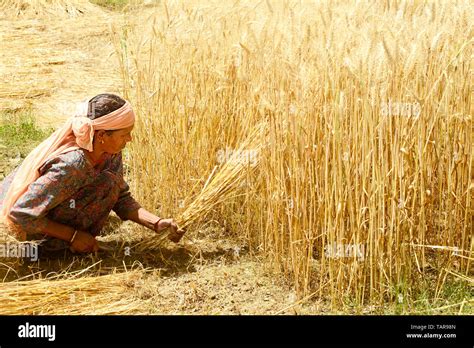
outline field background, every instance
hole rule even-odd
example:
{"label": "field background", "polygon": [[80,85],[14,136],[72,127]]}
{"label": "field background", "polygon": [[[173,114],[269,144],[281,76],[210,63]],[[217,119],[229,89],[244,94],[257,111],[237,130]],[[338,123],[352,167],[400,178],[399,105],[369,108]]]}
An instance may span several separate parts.
{"label": "field background", "polygon": [[[1,81],[0,175],[6,175],[30,149],[70,115],[76,102],[106,91],[125,95],[134,104],[138,117],[133,143],[126,148],[127,174],[137,201],[162,216],[179,216],[205,184],[210,174],[223,166],[222,155],[236,150],[254,127],[264,121],[267,127],[260,149],[248,148],[246,154],[254,154],[259,166],[247,169],[247,179],[232,186],[235,197],[227,199],[189,228],[186,238],[179,246],[165,244],[151,250],[136,244],[153,236],[145,230],[113,220],[102,239],[112,250],[82,257],[60,254],[38,262],[3,263],[4,291],[8,291],[16,278],[35,279],[39,294],[50,286],[43,278],[59,274],[63,280],[86,268],[79,276],[96,278],[128,270],[131,281],[109,281],[118,298],[106,298],[106,290],[91,284],[51,298],[52,304],[22,310],[48,313],[74,310],[93,313],[106,312],[119,297],[128,301],[117,306],[117,313],[211,313],[296,314],[353,313],[412,314],[473,313],[472,135],[472,89],[473,5],[467,1],[430,3],[421,1],[357,2],[329,1],[320,2],[246,1],[145,2],[123,1],[68,2],[72,7],[25,9],[19,15],[13,1],[4,1],[1,21]],[[349,247],[349,255],[335,257],[326,250],[332,246]],[[405,110],[387,109],[388,102],[410,106]],[[362,247],[363,258],[353,251]]]}

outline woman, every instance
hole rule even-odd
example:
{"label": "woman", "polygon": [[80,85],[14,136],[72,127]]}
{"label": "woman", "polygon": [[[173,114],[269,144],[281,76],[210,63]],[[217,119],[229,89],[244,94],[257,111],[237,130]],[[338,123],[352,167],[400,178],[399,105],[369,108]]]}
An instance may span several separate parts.
{"label": "woman", "polygon": [[110,94],[100,94],[90,100],[85,109],[76,116],[71,118],[59,129],[32,151],[18,168],[5,178],[0,188],[0,221],[5,222],[20,240],[42,239],[46,235],[47,240],[69,246],[72,251],[85,253],[99,250],[95,238],[100,232],[112,209],[123,220],[131,220],[157,232],[170,228],[169,239],[177,243],[184,233],[172,219],[162,219],[141,207],[130,195],[129,187],[123,178],[123,166],[121,152],[127,143],[132,140],[131,133],[134,125],[135,115],[129,103],[116,95]]}

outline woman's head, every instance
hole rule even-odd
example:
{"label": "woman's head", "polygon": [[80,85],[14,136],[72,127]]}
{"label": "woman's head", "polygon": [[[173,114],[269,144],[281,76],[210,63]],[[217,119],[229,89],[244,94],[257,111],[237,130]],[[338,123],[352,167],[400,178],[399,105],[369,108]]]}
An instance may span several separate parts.
{"label": "woman's head", "polygon": [[88,101],[88,108],[87,117],[93,120],[99,118],[108,114],[118,109],[123,106],[127,102],[119,96],[112,94],[100,94]]}
{"label": "woman's head", "polygon": [[[94,134],[94,149],[98,147],[101,150],[113,154],[118,153],[125,147],[126,143],[132,140],[131,135],[131,131],[133,130],[133,126],[116,130],[97,130]],[[87,117],[92,120],[94,120],[104,116],[122,107],[127,102],[119,96],[112,94],[100,94],[89,100],[88,107]]]}

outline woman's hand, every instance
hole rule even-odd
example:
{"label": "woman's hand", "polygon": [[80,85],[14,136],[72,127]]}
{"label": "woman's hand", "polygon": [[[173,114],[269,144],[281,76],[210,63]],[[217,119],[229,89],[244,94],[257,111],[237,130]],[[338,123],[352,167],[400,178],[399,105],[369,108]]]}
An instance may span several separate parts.
{"label": "woman's hand", "polygon": [[183,236],[185,232],[186,231],[181,229],[179,230],[173,231],[169,233],[168,238],[170,240],[174,242],[174,243],[178,243],[181,239]]}
{"label": "woman's hand", "polygon": [[99,250],[99,247],[97,242],[94,236],[93,237],[90,233],[83,231],[78,231],[76,236],[73,242],[70,247],[71,251],[73,252],[86,253],[91,252],[95,252]]}
{"label": "woman's hand", "polygon": [[165,229],[170,228],[170,231],[167,238],[176,243],[178,243],[184,234],[185,232],[184,230],[180,230],[177,225],[174,221],[173,219],[160,219],[156,225],[155,226],[155,231],[158,232],[165,230]]}

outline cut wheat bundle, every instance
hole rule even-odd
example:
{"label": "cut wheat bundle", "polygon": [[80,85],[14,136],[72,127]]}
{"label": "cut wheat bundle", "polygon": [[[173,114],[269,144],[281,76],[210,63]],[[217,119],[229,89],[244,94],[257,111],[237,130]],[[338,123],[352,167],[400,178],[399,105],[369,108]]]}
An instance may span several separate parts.
{"label": "cut wheat bundle", "polygon": [[[85,98],[105,91],[118,93],[119,80],[113,68],[116,64],[107,45],[109,24],[117,20],[118,14],[112,13],[101,7],[93,5],[86,1],[10,1],[0,0],[0,30],[2,42],[0,53],[0,75],[2,79],[0,86],[0,112],[14,112],[29,108],[42,127],[58,127],[75,109],[75,103]],[[88,14],[74,16],[71,7],[83,11]],[[91,18],[94,18],[94,26],[90,25]],[[94,80],[92,86],[90,80]],[[61,10],[60,4],[64,5]]]}
{"label": "cut wheat bundle", "polygon": [[31,17],[33,16],[38,17],[59,16],[61,15],[71,17],[76,17],[89,12],[93,12],[97,10],[97,7],[86,0],[34,0],[30,1],[20,0],[0,0],[0,13],[2,13],[2,17]]}
{"label": "cut wheat bundle", "polygon": [[[217,206],[222,203],[227,201],[235,195],[235,192],[247,177],[247,169],[253,170],[258,166],[259,160],[259,155],[266,143],[265,138],[267,127],[266,122],[262,122],[255,126],[247,137],[241,144],[239,148],[227,159],[219,169],[215,167],[201,191],[192,201],[192,202],[176,220],[179,227],[184,230],[194,223],[202,219]],[[158,249],[167,238],[168,233],[164,232],[159,238],[153,237],[140,242],[134,247],[140,251]],[[251,150],[254,154],[251,159],[241,154],[246,153]]]}
{"label": "cut wheat bundle", "polygon": [[144,304],[133,296],[133,291],[144,275],[145,270],[136,270],[127,272],[100,276],[81,277],[73,278],[66,274],[64,279],[51,278],[47,279],[23,280],[11,282],[0,283],[0,314],[14,315],[43,314],[66,314],[70,315],[95,314],[99,315],[122,314],[131,314],[139,312],[139,307]]}

